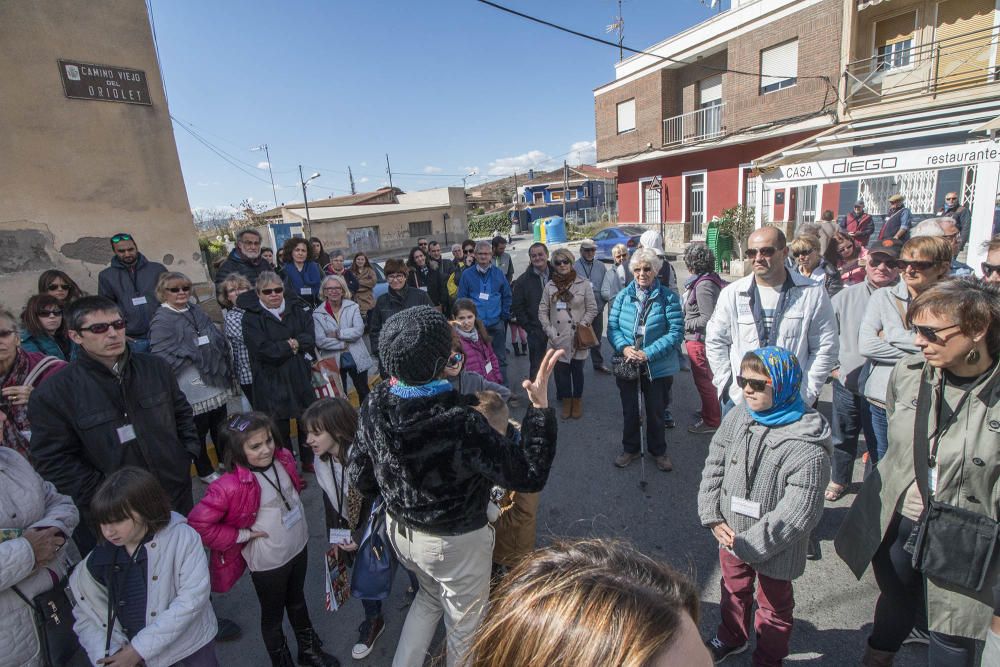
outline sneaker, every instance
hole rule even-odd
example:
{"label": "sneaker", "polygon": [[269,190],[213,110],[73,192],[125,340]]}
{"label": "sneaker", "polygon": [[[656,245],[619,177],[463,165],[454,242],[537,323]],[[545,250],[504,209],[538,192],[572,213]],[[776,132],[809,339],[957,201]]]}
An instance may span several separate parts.
{"label": "sneaker", "polygon": [[714,637],[705,643],[712,656],[714,663],[718,664],[724,661],[727,657],[739,654],[747,650],[748,643],[735,647],[726,646],[718,637]]}
{"label": "sneaker", "polygon": [[654,457],[655,464],[659,470],[665,472],[669,472],[673,470],[672,462],[668,455],[665,454],[660,456]]}
{"label": "sneaker", "polygon": [[211,474],[204,476],[199,476],[199,479],[205,484],[210,484],[217,480],[221,478],[221,474],[217,472],[212,472]]}
{"label": "sneaker", "polygon": [[373,649],[375,643],[383,632],[385,627],[383,618],[379,616],[372,620],[365,620],[359,628],[359,634],[357,643],[352,647],[352,657],[357,660],[363,659],[369,655]]}
{"label": "sneaker", "polygon": [[640,458],[640,453],[633,453],[623,452],[622,454],[618,455],[614,461],[615,466],[622,468],[626,467],[636,460]]}
{"label": "sneaker", "polygon": [[688,432],[694,434],[713,434],[717,429],[717,427],[707,426],[703,420],[700,420],[687,428]]}
{"label": "sneaker", "polygon": [[664,410],[664,424],[665,428],[674,428],[676,424],[674,418],[669,410]]}
{"label": "sneaker", "polygon": [[914,627],[908,636],[903,640],[902,645],[910,645],[921,644],[925,646],[929,644],[929,632]]}

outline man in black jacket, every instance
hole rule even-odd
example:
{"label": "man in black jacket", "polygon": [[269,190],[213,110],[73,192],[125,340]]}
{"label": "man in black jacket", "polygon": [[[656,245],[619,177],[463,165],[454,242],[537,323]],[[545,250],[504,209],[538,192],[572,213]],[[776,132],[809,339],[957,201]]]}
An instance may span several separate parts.
{"label": "man in black jacket", "polygon": [[260,234],[255,229],[244,229],[238,234],[236,246],[231,252],[229,256],[216,272],[214,280],[216,285],[220,284],[229,274],[238,273],[242,275],[255,287],[259,273],[273,270],[270,264],[261,257],[261,250],[262,242]]}
{"label": "man in black jacket", "polygon": [[546,245],[542,243],[533,243],[529,249],[529,266],[521,276],[513,282],[511,312],[518,325],[526,330],[529,361],[529,378],[534,377],[538,370],[547,347],[547,337],[538,316],[538,311],[544,288],[554,269],[549,263],[549,253]]}
{"label": "man in black jacket", "polygon": [[82,348],[78,358],[31,393],[28,410],[32,431],[30,444],[31,458],[40,475],[74,500],[83,518],[73,536],[82,554],[90,551],[96,543],[88,518],[91,498],[104,478],[124,466],[133,465],[150,471],[166,490],[174,510],[186,515],[193,505],[190,466],[200,448],[191,408],[166,361],[148,354],[131,352],[126,344],[126,323],[118,306],[102,296],[81,297],[69,307],[66,317],[69,338]]}
{"label": "man in black jacket", "polygon": [[109,267],[101,271],[98,278],[98,294],[115,302],[127,321],[125,334],[131,342],[133,351],[147,352],[149,348],[148,331],[152,317],[159,305],[155,290],[159,277],[167,270],[163,264],[149,261],[138,251],[136,242],[130,234],[120,233],[111,237],[111,244],[114,254]]}

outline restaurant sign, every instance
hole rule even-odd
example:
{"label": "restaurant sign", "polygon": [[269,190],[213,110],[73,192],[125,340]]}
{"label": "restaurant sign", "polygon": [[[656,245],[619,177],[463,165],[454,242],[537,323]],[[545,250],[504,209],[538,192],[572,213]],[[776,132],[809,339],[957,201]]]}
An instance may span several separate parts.
{"label": "restaurant sign", "polygon": [[151,105],[145,71],[106,65],[99,65],[74,61],[58,60],[59,69],[66,97],[72,98],[146,105]]}

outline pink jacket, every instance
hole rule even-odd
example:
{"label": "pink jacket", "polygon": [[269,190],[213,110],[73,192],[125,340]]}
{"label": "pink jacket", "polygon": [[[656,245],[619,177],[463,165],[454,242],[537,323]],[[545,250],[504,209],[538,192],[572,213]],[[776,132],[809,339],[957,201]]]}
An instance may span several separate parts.
{"label": "pink jacket", "polygon": [[[240,529],[251,528],[259,510],[261,490],[259,484],[251,471],[238,465],[235,471],[227,473],[210,485],[201,501],[192,509],[187,518],[188,524],[200,534],[203,544],[210,549],[209,568],[212,591],[221,593],[230,590],[240,578],[246,568],[246,562],[242,555],[243,544],[237,542]],[[303,483],[295,467],[295,461],[289,450],[277,447],[275,457],[284,467],[297,491],[301,491]]]}
{"label": "pink jacket", "polygon": [[[491,345],[486,343],[481,339],[475,342],[462,337],[461,339],[464,353],[466,358],[464,370],[478,374],[490,381],[499,384],[504,384],[499,362]],[[486,368],[488,363],[491,364],[489,373]]]}

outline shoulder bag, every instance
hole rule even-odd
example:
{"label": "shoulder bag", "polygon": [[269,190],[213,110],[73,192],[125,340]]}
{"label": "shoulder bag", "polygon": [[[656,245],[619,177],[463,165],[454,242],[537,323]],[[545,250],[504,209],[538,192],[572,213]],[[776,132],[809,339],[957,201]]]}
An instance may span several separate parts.
{"label": "shoulder bag", "polygon": [[575,325],[574,344],[574,348],[577,350],[590,349],[598,346],[599,342],[592,325],[579,323]]}
{"label": "shoulder bag", "polygon": [[40,656],[44,667],[61,667],[68,664],[81,647],[73,630],[74,618],[72,611],[72,603],[67,593],[68,578],[64,577],[51,589],[37,595],[32,599],[28,599],[16,586],[11,586],[14,593],[32,609],[39,642]]}
{"label": "shoulder bag", "polygon": [[355,556],[351,582],[351,595],[357,599],[384,600],[389,597],[396,570],[397,561],[386,532],[386,509],[384,501],[378,497],[373,504],[366,530]]}

